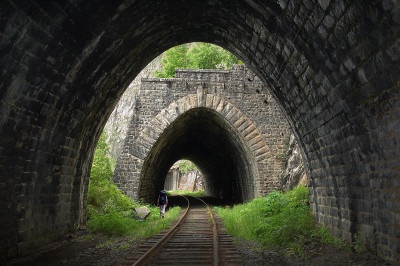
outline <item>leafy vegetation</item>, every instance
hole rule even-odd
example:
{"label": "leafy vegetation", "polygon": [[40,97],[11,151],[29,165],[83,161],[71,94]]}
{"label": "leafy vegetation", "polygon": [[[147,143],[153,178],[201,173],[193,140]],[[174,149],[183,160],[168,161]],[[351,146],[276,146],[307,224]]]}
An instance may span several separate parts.
{"label": "leafy vegetation", "polygon": [[88,203],[89,219],[86,225],[94,232],[100,232],[107,235],[132,235],[138,237],[149,237],[157,233],[168,226],[170,222],[174,220],[179,214],[179,207],[171,208],[166,214],[164,219],[159,219],[159,211],[157,207],[146,205],[150,210],[151,214],[145,221],[135,220],[133,216],[132,208],[144,205],[134,201],[121,192],[118,188],[112,181],[112,165],[109,153],[109,148],[106,142],[106,135],[103,133],[100,138],[95,152],[88,189]]}
{"label": "leafy vegetation", "polygon": [[147,206],[151,212],[150,216],[144,221],[134,219],[132,214],[123,213],[114,211],[106,213],[95,213],[92,211],[90,220],[87,222],[90,229],[95,232],[100,232],[107,235],[116,235],[120,236],[125,235],[131,235],[131,236],[148,238],[159,232],[163,229],[168,227],[171,222],[179,215],[180,209],[179,207],[170,208],[165,214],[163,219],[159,218],[159,211],[157,207]]}
{"label": "leafy vegetation", "polygon": [[286,193],[278,192],[273,192],[262,198],[257,198],[250,202],[245,204],[237,205],[232,208],[215,207],[217,213],[222,217],[228,232],[237,237],[258,242],[265,246],[273,249],[286,250],[286,255],[293,256],[303,257],[307,254],[303,247],[303,242],[308,241],[315,241],[339,247],[346,247],[346,243],[333,237],[327,229],[316,224],[313,219],[311,211],[308,205],[308,190],[305,186],[300,186]]}
{"label": "leafy vegetation", "polygon": [[154,73],[155,77],[162,78],[168,78],[173,77],[175,68],[204,69],[229,69],[234,64],[238,64],[243,63],[232,54],[220,47],[209,43],[188,43],[190,44],[185,44],[174,47],[166,51],[162,56],[161,62],[162,64],[162,70]]}
{"label": "leafy vegetation", "polygon": [[180,160],[179,163],[179,172],[182,174],[186,174],[190,172],[198,169],[194,163],[188,160]]}
{"label": "leafy vegetation", "polygon": [[170,190],[172,191],[167,191],[167,194],[170,195],[182,195],[198,197],[205,196],[205,191],[203,190],[190,191],[188,190]]}

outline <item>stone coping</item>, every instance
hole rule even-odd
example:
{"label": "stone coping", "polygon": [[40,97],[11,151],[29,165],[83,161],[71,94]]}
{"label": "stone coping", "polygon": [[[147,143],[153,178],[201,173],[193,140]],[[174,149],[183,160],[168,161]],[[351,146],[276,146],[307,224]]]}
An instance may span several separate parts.
{"label": "stone coping", "polygon": [[[228,82],[226,80],[224,81],[216,81],[209,79],[197,79],[179,78],[143,78],[142,77],[141,82],[198,82],[217,83],[222,83],[220,84],[227,83],[231,83],[235,81],[237,80],[233,80]],[[262,84],[264,83],[260,81],[253,81],[250,83],[255,84],[253,83]],[[241,83],[244,81],[236,81]]]}
{"label": "stone coping", "polygon": [[181,69],[177,68],[176,70],[175,68],[175,72],[188,72],[203,73],[207,73],[228,74],[232,71],[231,70],[227,70],[213,69]]}

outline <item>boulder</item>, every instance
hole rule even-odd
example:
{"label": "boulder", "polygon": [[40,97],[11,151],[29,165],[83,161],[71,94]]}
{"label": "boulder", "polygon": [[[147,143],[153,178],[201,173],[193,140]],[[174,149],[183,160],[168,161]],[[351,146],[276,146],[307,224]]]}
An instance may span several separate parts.
{"label": "boulder", "polygon": [[144,220],[150,215],[150,210],[145,206],[140,206],[142,207],[134,208],[134,213],[137,219]]}

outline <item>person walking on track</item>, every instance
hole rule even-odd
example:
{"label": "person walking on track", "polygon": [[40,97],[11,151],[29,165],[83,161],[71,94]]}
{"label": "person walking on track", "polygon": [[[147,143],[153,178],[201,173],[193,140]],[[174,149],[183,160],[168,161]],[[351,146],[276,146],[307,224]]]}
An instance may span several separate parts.
{"label": "person walking on track", "polygon": [[168,204],[168,198],[165,190],[161,190],[159,194],[159,196],[157,202],[158,207],[159,205],[160,211],[160,215],[163,219],[164,217],[165,211]]}

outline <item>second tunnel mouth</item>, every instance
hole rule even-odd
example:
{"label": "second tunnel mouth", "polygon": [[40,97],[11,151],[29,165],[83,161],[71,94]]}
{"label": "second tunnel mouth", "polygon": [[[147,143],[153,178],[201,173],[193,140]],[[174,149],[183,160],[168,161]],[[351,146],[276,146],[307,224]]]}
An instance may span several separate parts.
{"label": "second tunnel mouth", "polygon": [[254,198],[254,165],[252,157],[236,130],[222,115],[211,109],[200,107],[189,110],[180,116],[165,129],[151,149],[144,162],[140,176],[139,199],[149,202],[154,202],[158,192],[163,186],[166,175],[173,163],[180,159],[187,159],[195,163],[204,175],[205,189],[207,195],[219,198],[226,202],[233,203],[240,203]]}

